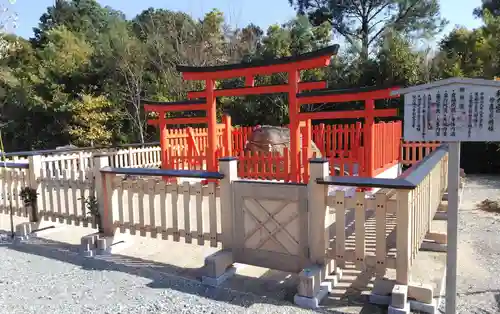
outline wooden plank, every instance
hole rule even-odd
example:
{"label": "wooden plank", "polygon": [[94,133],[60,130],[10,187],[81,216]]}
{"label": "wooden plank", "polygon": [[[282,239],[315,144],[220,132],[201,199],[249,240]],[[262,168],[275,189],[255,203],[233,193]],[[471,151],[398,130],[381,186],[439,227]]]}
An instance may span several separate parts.
{"label": "wooden plank", "polygon": [[146,231],[145,233],[144,227],[147,225],[145,224],[144,205],[145,194],[144,192],[147,181],[145,180],[138,180],[136,184],[137,184],[138,192],[138,210],[139,222],[140,236],[146,236]]}
{"label": "wooden plank", "polygon": [[[81,210],[81,216],[83,219],[83,225],[84,227],[88,227],[88,220],[86,219],[87,215],[87,211],[85,202],[87,198],[86,195],[86,187],[83,183],[85,178],[85,172],[82,170],[77,170],[78,175],[77,176],[78,187],[79,195],[79,203]],[[81,162],[79,166],[82,166]]]}
{"label": "wooden plank", "polygon": [[217,224],[218,226],[217,219],[217,210],[215,192],[216,188],[215,187],[215,182],[209,182],[208,185],[209,194],[208,198],[209,204],[209,209],[210,235],[211,233],[210,246],[213,247],[217,247]]}
{"label": "wooden plank", "polygon": [[161,232],[163,241],[168,239],[168,235],[166,231],[167,227],[167,209],[166,202],[167,200],[166,195],[167,188],[165,183],[162,179],[157,185],[157,193],[159,193],[160,210],[161,224],[160,230],[157,232]]}
{"label": "wooden plank", "polygon": [[336,220],[335,218],[336,224],[336,237],[335,244],[336,257],[335,257],[338,267],[343,268],[345,267],[345,243],[346,239],[345,226],[345,213],[346,215],[345,208],[345,191],[336,191],[335,196],[336,201],[335,202]]}
{"label": "wooden plank", "polygon": [[173,236],[173,240],[177,242],[181,241],[180,240],[180,235],[178,231],[178,185],[173,183],[170,187],[169,191],[171,195],[171,206],[172,214],[171,212],[172,218],[172,226],[174,231]]}
{"label": "wooden plank", "polygon": [[197,227],[196,229],[197,233],[198,245],[204,245],[204,240],[205,240],[203,236],[204,234],[203,221],[203,188],[200,182],[197,182],[194,189],[196,193],[196,202],[195,200],[196,208],[196,217]]}
{"label": "wooden plank", "polygon": [[120,224],[120,232],[123,233],[125,232],[125,224],[129,225],[130,219],[125,219],[124,193],[123,182],[120,177],[116,176],[112,177],[113,183],[113,188],[117,190],[117,201],[118,220]]}
{"label": "wooden plank", "polygon": [[73,224],[77,219],[76,215],[73,214],[70,205],[70,200],[69,202],[71,188],[69,176],[71,171],[71,168],[67,169],[69,170],[63,172],[63,179],[65,188],[64,188],[62,197],[63,197],[64,202],[65,214],[68,218],[67,220],[67,224]]}
{"label": "wooden plank", "polygon": [[136,227],[136,217],[134,209],[134,196],[136,193],[138,188],[136,184],[130,180],[125,180],[123,184],[124,184],[124,188],[127,190],[127,200],[129,215],[130,233],[131,235],[135,235],[137,230]]}
{"label": "wooden plank", "polygon": [[365,265],[364,261],[366,253],[365,238],[365,192],[356,192],[355,195],[356,204],[354,208],[355,212],[355,239],[356,261],[356,268],[361,270],[365,270]]}
{"label": "wooden plank", "polygon": [[155,188],[157,183],[155,179],[152,179],[148,180],[148,189],[149,211],[149,224],[152,228],[150,233],[152,238],[157,238],[156,221],[156,217],[155,210],[156,206],[155,202],[156,198]]}
{"label": "wooden plank", "polygon": [[298,204],[299,222],[299,247],[300,267],[306,267],[309,262],[309,242],[308,244],[309,236],[309,220],[308,197],[308,192],[307,187],[299,187],[299,200]]}
{"label": "wooden plank", "polygon": [[[54,192],[56,188],[55,183],[52,176],[51,175],[51,179],[47,185],[48,191],[48,195],[49,205],[48,212],[52,214],[53,213],[55,213],[54,208]],[[52,222],[56,222],[56,219],[54,215],[51,215],[51,220]],[[50,165],[49,170],[52,166],[53,167],[51,162],[49,165]],[[10,190],[10,184],[9,186],[9,192]]]}
{"label": "wooden plank", "polygon": [[190,221],[191,218],[190,213],[190,203],[191,197],[190,192],[191,186],[190,182],[184,182],[183,185],[183,198],[184,212],[183,216],[184,220],[184,229],[186,232],[185,242],[191,244],[192,242],[191,228]]}
{"label": "wooden plank", "polygon": [[376,197],[375,219],[376,221],[376,261],[375,272],[377,276],[381,277],[385,275],[386,271],[386,262],[385,264],[387,254],[386,249],[387,248],[386,243],[386,199],[387,199],[386,195],[381,194],[377,194]]}

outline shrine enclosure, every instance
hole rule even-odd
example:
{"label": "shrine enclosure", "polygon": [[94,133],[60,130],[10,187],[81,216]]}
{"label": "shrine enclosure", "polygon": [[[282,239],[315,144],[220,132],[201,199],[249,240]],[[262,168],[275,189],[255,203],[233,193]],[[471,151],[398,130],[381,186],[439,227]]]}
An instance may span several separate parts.
{"label": "shrine enclosure", "polygon": [[[263,61],[215,66],[199,67],[179,65],[177,69],[185,80],[203,81],[206,85],[204,90],[188,92],[188,100],[169,102],[144,101],[145,112],[157,114],[157,118],[148,120],[148,123],[159,127],[163,169],[218,171],[217,157],[239,156],[238,173],[240,177],[279,180],[287,182],[307,182],[309,177],[309,166],[308,159],[315,157],[311,147],[312,140],[318,146],[323,157],[329,159],[331,167],[330,173],[339,175],[358,175],[373,177],[398,164],[401,156],[401,121],[375,123],[375,117],[397,117],[397,109],[375,109],[375,101],[399,96],[390,94],[398,88],[381,89],[372,87],[344,90],[329,90],[325,81],[311,81],[305,82],[300,80],[300,71],[329,66],[331,58],[337,54],[339,46],[334,45],[319,50],[301,55]],[[231,118],[226,114],[218,125],[216,115],[217,97],[229,97],[267,94],[284,93],[288,95],[289,113],[290,144],[281,153],[253,154],[245,153],[243,149],[251,128],[236,128],[231,125]],[[303,112],[302,106],[329,103],[341,104],[363,100],[365,109],[359,110]],[[256,86],[254,78],[258,75],[271,75],[277,73],[285,73],[288,79],[286,84],[276,85]],[[216,80],[244,77],[244,86],[230,89],[216,89]],[[332,120],[335,119],[364,119],[364,121],[341,125],[313,125],[312,120]],[[201,111],[205,116],[173,118],[166,118],[167,113]],[[194,128],[172,129],[173,125],[190,125],[207,124],[207,129]]]}

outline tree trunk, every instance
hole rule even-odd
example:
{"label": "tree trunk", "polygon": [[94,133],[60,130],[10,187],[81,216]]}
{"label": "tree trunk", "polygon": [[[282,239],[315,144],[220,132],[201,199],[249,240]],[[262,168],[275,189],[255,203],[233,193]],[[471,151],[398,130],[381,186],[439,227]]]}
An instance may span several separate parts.
{"label": "tree trunk", "polygon": [[361,54],[361,59],[364,63],[368,60],[369,54],[369,24],[367,19],[363,18],[361,30],[362,41]]}

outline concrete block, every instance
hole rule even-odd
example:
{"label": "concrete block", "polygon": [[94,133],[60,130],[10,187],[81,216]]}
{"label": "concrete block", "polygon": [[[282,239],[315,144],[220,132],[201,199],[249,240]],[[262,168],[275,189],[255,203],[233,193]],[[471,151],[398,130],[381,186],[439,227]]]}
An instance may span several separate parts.
{"label": "concrete block", "polygon": [[311,298],[317,295],[320,290],[321,286],[322,279],[324,276],[324,265],[314,265],[310,267],[303,270],[299,273],[299,277],[298,290],[297,294],[304,297]]}
{"label": "concrete block", "polygon": [[395,283],[393,280],[389,280],[385,278],[376,278],[373,286],[372,293],[378,295],[382,296],[389,295],[391,294],[394,287]]}
{"label": "concrete block", "polygon": [[208,277],[217,278],[223,275],[226,271],[233,263],[233,256],[231,250],[221,250],[205,258],[205,262],[204,266],[205,276]]}
{"label": "concrete block", "polygon": [[410,309],[413,311],[417,311],[422,313],[435,314],[439,313],[438,309],[437,302],[436,300],[433,300],[433,302],[429,304],[420,302],[418,301],[411,300],[409,301],[410,305]]}
{"label": "concrete block", "polygon": [[431,241],[441,244],[446,244],[447,242],[447,234],[445,233],[432,232],[428,232],[425,237],[425,239]]}
{"label": "concrete block", "polygon": [[328,292],[328,288],[325,284],[325,286],[319,286],[321,287],[315,296],[311,297],[312,298],[307,297],[297,294],[294,297],[294,303],[298,306],[304,308],[313,309],[317,309],[319,306],[322,300],[328,295],[329,291]]}
{"label": "concrete block", "polygon": [[132,238],[126,235],[121,234],[113,236],[98,238],[96,244],[97,249],[96,250],[96,255],[108,255],[115,254],[119,252],[133,243]]}
{"label": "concrete block", "polygon": [[369,297],[369,303],[375,304],[378,305],[382,305],[386,306],[390,304],[391,300],[391,296],[389,295],[379,295],[375,294],[372,292]]}
{"label": "concrete block", "polygon": [[409,314],[410,312],[410,304],[408,301],[403,308],[396,308],[390,305],[388,308],[388,314]]}
{"label": "concrete block", "polygon": [[23,237],[27,236],[29,234],[28,229],[29,231],[29,226],[28,228],[29,223],[22,223],[17,225],[16,226],[16,236]]}
{"label": "concrete block", "polygon": [[443,193],[442,200],[444,201],[448,201],[448,192],[444,192],[446,193]]}
{"label": "concrete block", "polygon": [[103,251],[107,249],[107,243],[106,238],[98,238],[96,244],[96,246],[98,250],[102,250]]}
{"label": "concrete block", "polygon": [[429,284],[410,283],[408,287],[408,297],[413,300],[421,302],[427,304],[431,304],[433,301],[433,286]]}
{"label": "concrete block", "polygon": [[99,236],[98,234],[89,234],[91,235],[86,235],[81,238],[81,245],[85,247],[88,245],[90,248],[95,249],[96,247],[97,240]]}
{"label": "concrete block", "polygon": [[447,218],[447,212],[443,211],[437,211],[435,215],[434,220],[445,220],[446,222]]}
{"label": "concrete block", "polygon": [[226,271],[219,276],[217,277],[202,276],[202,284],[207,285],[213,287],[217,287],[219,286],[224,282],[235,274],[238,268],[234,266],[230,266],[230,267],[226,269]]}
{"label": "concrete block", "polygon": [[403,308],[407,305],[408,291],[408,287],[407,285],[403,285],[396,284],[393,288],[391,298],[391,306],[395,308]]}
{"label": "concrete block", "polygon": [[447,244],[441,244],[434,242],[427,242],[423,241],[421,245],[420,250],[424,251],[439,252],[447,252]]}
{"label": "concrete block", "polygon": [[95,254],[94,250],[86,250],[82,252],[82,255],[85,257],[94,257],[95,255]]}

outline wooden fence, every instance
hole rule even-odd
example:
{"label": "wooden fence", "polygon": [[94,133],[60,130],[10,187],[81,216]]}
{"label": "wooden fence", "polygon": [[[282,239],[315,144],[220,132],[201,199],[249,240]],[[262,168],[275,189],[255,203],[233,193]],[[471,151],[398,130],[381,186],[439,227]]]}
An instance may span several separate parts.
{"label": "wooden fence", "polygon": [[[30,185],[39,191],[39,209],[42,217],[54,220],[65,220],[69,223],[86,224],[88,210],[85,202],[92,196],[96,196],[94,178],[99,172],[98,162],[102,165],[108,165],[114,168],[141,167],[145,168],[158,167],[161,162],[160,146],[151,145],[144,147],[136,147],[91,151],[63,151],[43,152],[39,155],[32,151],[30,156],[16,155],[10,154],[11,161],[6,162],[7,167],[2,169],[0,180],[1,190],[0,208],[5,212],[10,206],[9,197],[13,199],[13,207],[17,215],[25,216],[27,212],[19,196],[20,189]],[[285,148],[283,155],[274,154],[260,155],[244,155],[239,157],[238,170],[238,177],[243,178],[289,181],[289,167],[287,163],[289,157]],[[179,148],[174,151],[171,147],[169,154],[169,169],[198,170],[203,170],[202,159],[188,158],[184,149]],[[329,161],[329,173],[342,176],[354,168],[354,160],[348,155],[337,155],[337,157],[326,157]],[[435,147],[435,143],[402,143],[406,151],[403,155],[412,156],[411,161],[424,156],[416,152],[427,150],[427,146]],[[306,152],[299,158],[302,169],[309,166]],[[391,164],[398,152],[389,150],[387,161]],[[308,179],[302,170],[302,181],[308,183]],[[363,152],[357,154],[355,158],[363,158]]]}
{"label": "wooden fence", "polygon": [[[216,263],[207,276],[217,277],[232,263],[237,262],[292,272],[299,272],[304,269],[298,295],[311,298],[318,294],[319,286],[307,284],[309,280],[324,281],[328,273],[337,272],[351,262],[359,269],[374,268],[378,277],[384,276],[388,269],[396,269],[396,283],[417,290],[409,280],[411,266],[424,239],[431,233],[430,226],[447,188],[447,147],[443,145],[396,179],[376,179],[372,182],[364,178],[348,177],[329,177],[329,165],[326,159],[314,159],[310,160],[311,178],[308,184],[276,183],[239,179],[236,158],[222,158],[219,173],[146,169],[119,169],[108,167],[102,169],[105,201],[102,208],[108,234],[127,230],[145,236],[159,237],[200,245],[207,243],[215,248],[220,242],[225,250],[208,259],[206,263]],[[205,185],[198,183],[166,184],[160,177],[174,175],[221,181],[218,187],[213,181]],[[352,186],[353,191],[332,191],[328,186]],[[354,192],[361,187],[381,188],[374,192]],[[122,176],[134,174],[144,178],[128,179]],[[432,302],[426,297],[421,297],[423,302]],[[412,296],[430,295],[417,293]]]}

